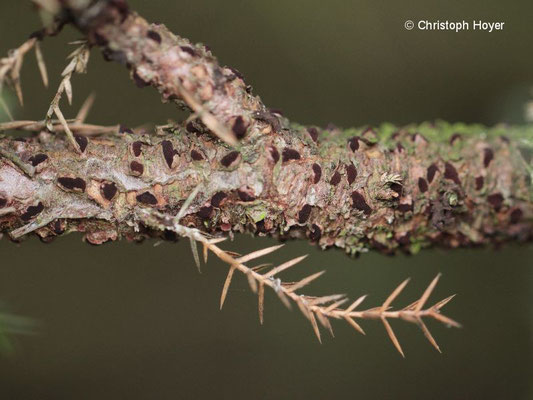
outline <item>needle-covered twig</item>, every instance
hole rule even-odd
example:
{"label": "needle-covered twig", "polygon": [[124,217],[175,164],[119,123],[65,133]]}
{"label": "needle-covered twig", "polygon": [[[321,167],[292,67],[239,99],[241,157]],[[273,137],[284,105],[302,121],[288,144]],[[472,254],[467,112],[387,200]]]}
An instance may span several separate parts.
{"label": "needle-covered twig", "polygon": [[405,356],[402,348],[389,322],[392,319],[401,319],[418,325],[430,343],[440,352],[440,348],[424,323],[422,318],[432,318],[452,327],[460,327],[460,324],[440,313],[441,308],[451,300],[451,296],[429,307],[424,306],[440,278],[440,274],[434,279],[416,302],[402,309],[396,310],[391,309],[391,304],[402,292],[409,280],[402,282],[387,298],[381,306],[363,310],[356,310],[367,296],[362,296],[345,308],[340,307],[348,301],[345,295],[339,294],[316,297],[300,294],[296,292],[303,288],[320,276],[323,272],[308,276],[297,282],[291,283],[282,281],[278,276],[284,271],[295,266],[304,260],[306,256],[297,257],[272,268],[264,272],[248,266],[248,262],[270,254],[282,247],[281,245],[265,248],[240,257],[235,257],[219,247],[220,238],[211,239],[195,228],[189,228],[180,224],[180,218],[163,214],[153,211],[141,210],[137,215],[140,221],[149,226],[158,227],[163,227],[191,240],[202,244],[206,252],[210,252],[230,266],[223,287],[220,302],[220,309],[223,305],[236,270],[246,276],[253,292],[257,292],[258,298],[259,319],[263,324],[264,304],[264,288],[269,287],[275,292],[283,303],[288,307],[292,304],[296,304],[303,314],[310,322],[319,341],[321,337],[317,321],[333,335],[330,319],[345,320],[360,333],[365,334],[356,320],[376,319],[381,320],[392,342],[401,355]]}

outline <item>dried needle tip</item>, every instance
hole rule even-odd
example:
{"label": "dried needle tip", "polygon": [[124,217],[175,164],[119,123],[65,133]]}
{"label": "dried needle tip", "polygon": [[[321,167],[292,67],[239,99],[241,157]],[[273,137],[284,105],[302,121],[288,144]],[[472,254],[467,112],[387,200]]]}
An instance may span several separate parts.
{"label": "dried needle tip", "polygon": [[35,54],[38,66],[43,83],[45,87],[48,87],[48,82],[49,84],[47,70],[42,53],[39,42],[37,41],[36,40],[35,47]]}
{"label": "dried needle tip", "polygon": [[198,272],[201,273],[201,268],[199,255],[197,246],[197,242],[192,238],[190,238],[190,242],[191,248],[196,266],[197,266]]}
{"label": "dried needle tip", "polygon": [[394,345],[403,358],[405,358],[405,356],[401,346],[392,328],[384,315],[383,317],[382,315],[381,319],[384,325],[388,335]]}
{"label": "dried needle tip", "polygon": [[220,301],[220,309],[222,309],[226,298],[227,294],[233,275],[236,268],[235,266],[231,266],[228,272],[228,274],[224,283]]}
{"label": "dried needle tip", "polygon": [[96,97],[94,93],[91,93],[86,99],[82,105],[76,116],[75,120],[80,123],[81,123],[85,122],[86,118],[92,107],[94,103]]}

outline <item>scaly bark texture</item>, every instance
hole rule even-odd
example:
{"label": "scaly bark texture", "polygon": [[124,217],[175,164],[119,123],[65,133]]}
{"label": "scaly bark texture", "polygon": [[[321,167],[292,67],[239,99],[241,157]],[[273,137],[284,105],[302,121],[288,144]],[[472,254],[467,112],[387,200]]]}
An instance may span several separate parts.
{"label": "scaly bark texture", "polygon": [[433,243],[454,247],[512,240],[528,241],[533,237],[533,206],[530,175],[517,142],[532,132],[524,128],[492,128],[454,126],[442,123],[399,129],[384,125],[381,129],[320,131],[293,125],[288,131],[264,134],[235,150],[207,133],[189,132],[183,127],[166,128],[152,135],[141,135],[125,131],[97,138],[76,137],[83,154],[76,153],[63,136],[44,133],[23,141],[4,138],[0,142],[0,229],[17,239],[32,231],[46,239],[71,231],[85,232],[88,241],[95,244],[122,238],[138,240],[148,236],[165,236],[166,232],[147,229],[137,211],[141,208],[152,208],[174,216],[192,190],[200,184],[200,191],[181,223],[210,232],[248,232],[289,237],[307,237],[325,247],[336,245],[353,254],[371,246],[387,253],[403,247],[414,253],[421,247]]}
{"label": "scaly bark texture", "polygon": [[162,25],[149,24],[118,0],[97,1],[65,0],[58,3],[57,22],[75,24],[93,44],[101,47],[106,58],[125,64],[138,86],[154,85],[164,98],[192,108],[197,118],[182,125],[162,128],[150,135],[142,135],[127,129],[102,137],[75,137],[81,153],[76,152],[63,136],[44,132],[25,140],[0,139],[0,229],[16,240],[33,231],[46,240],[65,232],[82,231],[89,242],[97,244],[121,238],[139,240],[150,235],[173,239],[172,232],[147,226],[139,209],[152,208],[173,216],[196,186],[201,190],[182,221],[184,225],[194,226],[208,232],[248,232],[286,237],[306,237],[323,247],[338,246],[353,254],[372,247],[390,254],[400,247],[414,253],[425,245],[436,244],[452,247],[504,242],[510,240],[529,241],[533,236],[533,196],[530,161],[526,159],[531,148],[533,128],[464,126],[440,123],[400,128],[385,124],[376,128],[342,130],[335,128],[326,130],[292,124],[277,113],[269,111],[251,91],[237,71],[219,65],[208,49],[172,34]]}

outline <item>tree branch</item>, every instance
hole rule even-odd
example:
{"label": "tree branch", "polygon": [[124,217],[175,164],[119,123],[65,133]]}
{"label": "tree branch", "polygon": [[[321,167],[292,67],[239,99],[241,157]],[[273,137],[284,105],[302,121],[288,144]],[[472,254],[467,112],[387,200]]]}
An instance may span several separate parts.
{"label": "tree branch", "polygon": [[[123,0],[40,0],[48,21],[55,20],[54,29],[44,29],[43,34],[55,33],[65,23],[72,23],[83,32],[91,45],[99,45],[107,59],[126,65],[138,86],[152,85],[159,90],[163,98],[191,108],[193,115],[182,124],[157,127],[152,134],[144,134],[120,127],[100,127],[84,123],[86,106],[74,121],[65,119],[58,106],[61,92],[71,93],[68,71],[50,108],[60,121],[52,121],[50,111],[45,121],[15,121],[0,125],[0,130],[22,129],[36,132],[26,139],[0,138],[0,233],[8,233],[14,241],[35,232],[44,242],[62,234],[78,231],[93,245],[124,238],[139,241],[152,236],[174,241],[178,236],[190,238],[196,262],[200,264],[196,243],[204,245],[204,258],[209,250],[231,267],[220,299],[222,305],[235,270],[247,275],[252,290],[258,292],[259,320],[263,321],[264,287],[271,287],[285,304],[296,303],[320,338],[317,321],[332,332],[329,319],[342,319],[362,333],[356,319],[380,319],[400,354],[404,354],[388,320],[396,317],[418,324],[432,345],[439,348],[421,318],[430,317],[455,327],[459,324],[439,313],[450,297],[429,308],[423,308],[437,282],[437,277],[418,301],[396,312],[389,307],[408,281],[403,282],[380,307],[355,312],[364,296],[345,309],[339,308],[346,300],[341,294],[316,298],[294,293],[321,275],[317,273],[294,283],[282,283],[276,275],[302,261],[302,257],[286,262],[265,273],[244,263],[276,250],[277,246],[238,257],[220,249],[212,235],[242,232],[279,237],[305,237],[324,248],[337,246],[354,255],[372,248],[388,254],[400,249],[413,253],[432,244],[451,247],[496,244],[508,241],[530,241],[533,237],[532,126],[487,128],[440,122],[400,127],[384,124],[376,128],[349,129],[305,127],[291,122],[267,108],[255,97],[238,72],[226,67],[221,67],[208,49],[172,34],[164,26],[150,24],[129,9]],[[33,38],[10,56],[0,60],[0,85],[8,76],[16,91],[20,92],[19,72],[23,54],[37,43]],[[81,64],[85,65],[89,51],[84,51]],[[42,71],[42,55],[38,54]]]}

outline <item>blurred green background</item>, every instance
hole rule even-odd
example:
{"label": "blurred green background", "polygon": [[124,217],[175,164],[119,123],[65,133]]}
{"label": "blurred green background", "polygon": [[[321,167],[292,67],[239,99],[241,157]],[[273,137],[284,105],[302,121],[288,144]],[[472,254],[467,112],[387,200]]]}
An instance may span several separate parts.
{"label": "blurred green background", "polygon": [[[425,251],[415,257],[368,254],[354,260],[335,250],[321,252],[304,242],[291,242],[268,261],[282,261],[296,255],[311,253],[305,264],[284,274],[289,281],[326,267],[328,273],[306,291],[314,295],[341,291],[353,297],[370,292],[367,305],[378,305],[405,276],[414,278],[397,303],[404,306],[416,298],[438,271],[444,274],[432,300],[459,293],[444,311],[465,325],[462,330],[452,330],[435,323],[428,323],[445,354],[435,352],[414,325],[392,322],[407,355],[405,361],[396,353],[379,322],[362,322],[368,336],[360,336],[343,323],[334,323],[337,338],[318,344],[307,321],[295,310],[288,312],[270,292],[266,298],[265,326],[258,325],[256,300],[241,277],[235,280],[223,311],[218,310],[219,295],[227,268],[213,258],[198,275],[187,242],[137,245],[123,242],[94,247],[84,244],[79,236],[69,236],[46,246],[34,238],[18,246],[4,239],[0,241],[0,298],[13,313],[35,318],[39,323],[34,335],[13,337],[15,352],[0,357],[0,399],[173,399],[177,398],[308,399],[350,398],[375,399],[532,399],[533,246],[510,245],[498,250]],[[533,84],[532,24],[533,4],[529,1],[322,1],[272,0],[268,1],[200,0],[192,2],[137,0],[129,3],[150,21],[162,22],[178,34],[209,45],[222,63],[237,67],[269,107],[282,109],[289,118],[308,124],[354,126],[390,121],[400,124],[436,119],[493,124],[498,122],[523,123],[523,110]],[[83,99],[94,90],[98,98],[89,118],[92,123],[135,125],[160,122],[183,117],[172,105],[162,105],[155,90],[134,88],[122,66],[104,62],[97,50],[92,52],[88,75],[73,78],[75,106],[62,105],[67,117],[74,116]],[[71,29],[42,43],[51,78],[51,89],[43,90],[34,60],[29,56],[21,73],[26,107],[14,110],[17,119],[42,119],[71,49],[65,43],[79,37]],[[26,0],[0,2],[0,54],[18,45],[41,24]],[[506,22],[504,32],[435,32],[405,31],[405,19],[478,20]],[[273,240],[239,236],[226,247],[242,253],[273,244]]]}

